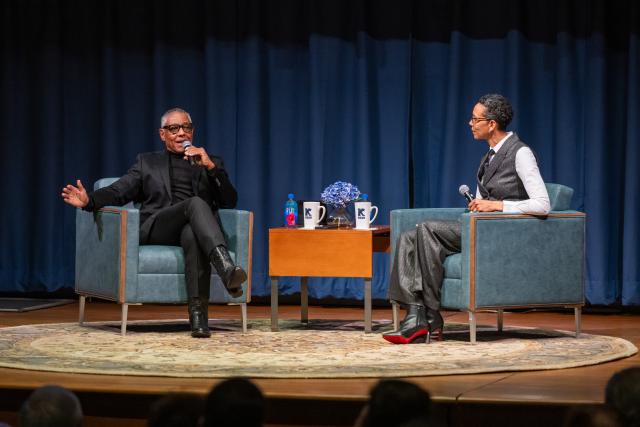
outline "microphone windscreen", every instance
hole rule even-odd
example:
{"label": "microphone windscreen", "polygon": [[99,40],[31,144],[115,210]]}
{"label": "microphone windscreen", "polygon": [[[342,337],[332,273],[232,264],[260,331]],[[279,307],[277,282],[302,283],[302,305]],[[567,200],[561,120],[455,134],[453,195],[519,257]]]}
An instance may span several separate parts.
{"label": "microphone windscreen", "polygon": [[463,184],[459,188],[459,194],[463,196],[470,191],[469,187],[468,186]]}

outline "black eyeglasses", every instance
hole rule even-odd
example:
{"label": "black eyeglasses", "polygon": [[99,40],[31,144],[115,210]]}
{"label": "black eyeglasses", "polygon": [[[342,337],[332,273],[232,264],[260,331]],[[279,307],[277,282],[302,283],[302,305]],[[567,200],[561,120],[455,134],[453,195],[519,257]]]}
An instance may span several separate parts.
{"label": "black eyeglasses", "polygon": [[474,117],[472,116],[469,121],[473,124],[484,121],[489,121],[493,119],[488,118],[478,117]]}
{"label": "black eyeglasses", "polygon": [[183,129],[185,133],[192,133],[194,127],[192,123],[188,123],[180,125],[178,124],[167,125],[162,127],[162,129],[168,130],[171,134],[177,134],[181,128]]}

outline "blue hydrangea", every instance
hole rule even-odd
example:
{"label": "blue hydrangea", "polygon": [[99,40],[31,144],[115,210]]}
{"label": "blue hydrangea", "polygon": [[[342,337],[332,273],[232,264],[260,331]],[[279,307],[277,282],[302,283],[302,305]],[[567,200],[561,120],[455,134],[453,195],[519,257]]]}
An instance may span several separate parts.
{"label": "blue hydrangea", "polygon": [[342,181],[338,181],[324,189],[321,195],[321,200],[326,204],[336,207],[346,207],[347,204],[355,200],[360,196],[360,192],[357,186]]}

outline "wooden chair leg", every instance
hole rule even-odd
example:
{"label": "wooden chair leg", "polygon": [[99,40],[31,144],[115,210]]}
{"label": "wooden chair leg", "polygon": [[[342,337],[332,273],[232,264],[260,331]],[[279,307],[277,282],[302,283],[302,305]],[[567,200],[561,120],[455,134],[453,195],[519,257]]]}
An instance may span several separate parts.
{"label": "wooden chair leg", "polygon": [[469,311],[469,320],[470,340],[471,344],[476,344],[476,316],[475,312]]}
{"label": "wooden chair leg", "polygon": [[575,323],[576,332],[575,334],[576,338],[578,338],[581,332],[581,313],[582,307],[578,306],[574,307]]}
{"label": "wooden chair leg", "polygon": [[126,335],[127,318],[128,314],[128,304],[124,303],[123,302],[121,309],[121,335],[124,336]]}
{"label": "wooden chair leg", "polygon": [[241,318],[242,328],[242,332],[245,333],[247,332],[247,303],[241,303]]}
{"label": "wooden chair leg", "polygon": [[391,302],[392,306],[392,312],[393,326],[395,332],[399,329],[399,305],[395,302]]}
{"label": "wooden chair leg", "polygon": [[80,295],[79,304],[79,324],[81,327],[84,323],[85,300],[86,297],[82,295]]}
{"label": "wooden chair leg", "polygon": [[503,309],[498,309],[497,312],[497,328],[498,332],[502,332],[503,330]]}

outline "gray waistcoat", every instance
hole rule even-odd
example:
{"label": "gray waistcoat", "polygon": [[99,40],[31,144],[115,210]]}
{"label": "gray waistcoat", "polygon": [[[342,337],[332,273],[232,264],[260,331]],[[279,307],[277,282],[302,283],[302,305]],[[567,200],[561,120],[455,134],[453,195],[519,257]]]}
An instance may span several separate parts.
{"label": "gray waistcoat", "polygon": [[486,168],[483,178],[481,183],[479,175],[482,168],[482,164],[487,160],[488,154],[483,157],[478,172],[478,186],[480,193],[484,199],[493,200],[525,200],[529,198],[522,182],[518,176],[516,171],[515,162],[516,154],[519,149],[526,146],[514,132],[505,142]]}

